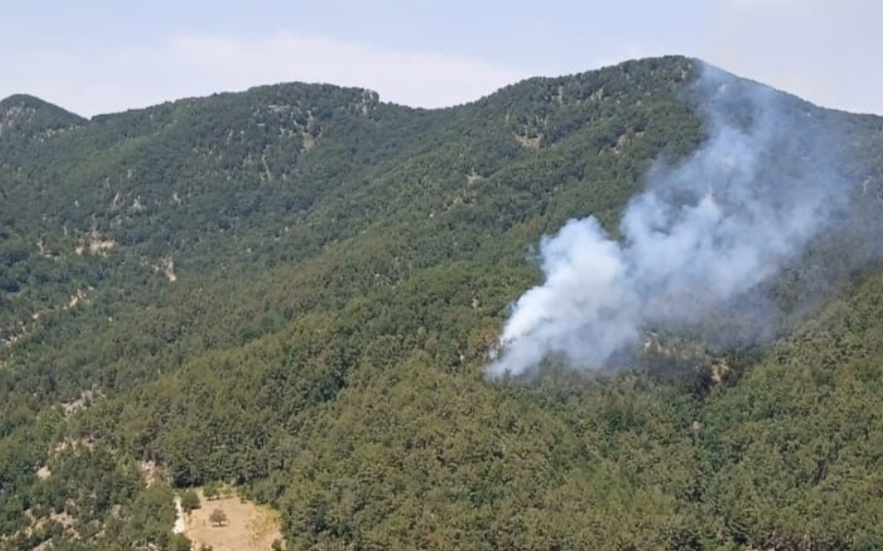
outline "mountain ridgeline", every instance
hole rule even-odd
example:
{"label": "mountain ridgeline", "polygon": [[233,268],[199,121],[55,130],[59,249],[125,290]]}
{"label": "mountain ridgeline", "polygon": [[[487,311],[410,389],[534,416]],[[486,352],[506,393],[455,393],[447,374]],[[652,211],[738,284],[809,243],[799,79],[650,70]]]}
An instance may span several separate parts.
{"label": "mountain ridgeline", "polygon": [[[699,93],[707,68],[696,59],[669,57],[639,60],[567,77],[528,79],[465,106],[426,111],[382,102],[372,91],[323,85],[279,84],[86,119],[23,94],[0,101],[0,549],[188,549],[189,541],[172,533],[174,490],[224,481],[280,511],[287,550],[354,549],[869,550],[883,548],[883,404],[883,273],[878,265],[883,213],[883,119],[828,110],[718,71],[714,94],[730,94],[719,120],[707,115],[716,96]],[[596,319],[627,310],[634,337],[596,363],[597,351],[574,353],[572,346],[605,327],[586,315],[582,272],[525,326],[566,327],[530,350],[539,357],[506,361],[531,368],[492,381],[487,375],[505,333],[524,316],[522,294],[535,286],[561,291],[549,269],[549,239],[571,220],[589,217],[607,252],[621,248],[629,274],[677,259],[694,279],[679,269],[604,289],[626,295]],[[657,241],[638,255],[636,226],[625,223],[651,192],[670,205],[700,205],[705,195],[738,209],[748,171],[754,192],[774,215],[762,239],[728,230],[708,232],[710,240],[732,244],[720,261]],[[720,125],[750,134],[764,119],[742,99],[759,93],[777,105],[776,134],[749,157],[719,155]],[[659,187],[660,173],[678,181],[695,160],[737,171],[720,189],[714,181]],[[703,295],[709,275],[741,281],[737,293]],[[791,222],[822,210],[826,216],[809,232]],[[745,248],[766,250],[755,270],[742,263]],[[674,236],[682,216],[646,226]],[[159,475],[148,487],[143,466],[156,464]],[[748,221],[770,221],[752,209]],[[556,260],[579,257],[579,246]]]}

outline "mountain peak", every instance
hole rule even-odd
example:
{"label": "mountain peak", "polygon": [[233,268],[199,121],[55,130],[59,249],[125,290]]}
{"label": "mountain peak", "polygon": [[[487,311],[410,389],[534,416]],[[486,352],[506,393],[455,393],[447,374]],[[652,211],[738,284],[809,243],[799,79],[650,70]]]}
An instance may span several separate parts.
{"label": "mountain peak", "polygon": [[12,129],[16,128],[22,131],[39,132],[66,127],[84,122],[83,118],[62,108],[34,96],[23,94],[14,94],[0,101],[0,136]]}

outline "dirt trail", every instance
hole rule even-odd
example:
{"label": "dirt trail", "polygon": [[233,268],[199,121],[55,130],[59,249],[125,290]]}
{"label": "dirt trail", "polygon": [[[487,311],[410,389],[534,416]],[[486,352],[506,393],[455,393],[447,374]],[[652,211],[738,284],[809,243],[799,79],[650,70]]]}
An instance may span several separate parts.
{"label": "dirt trail", "polygon": [[173,534],[185,534],[187,526],[184,512],[181,503],[181,499],[179,496],[175,496],[174,500],[174,504],[176,509],[176,519],[173,528]]}

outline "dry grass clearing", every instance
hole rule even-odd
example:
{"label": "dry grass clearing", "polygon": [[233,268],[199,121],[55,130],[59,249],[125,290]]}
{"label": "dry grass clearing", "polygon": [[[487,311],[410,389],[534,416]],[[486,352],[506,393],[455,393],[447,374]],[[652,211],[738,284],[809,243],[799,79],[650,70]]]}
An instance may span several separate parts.
{"label": "dry grass clearing", "polygon": [[[194,511],[186,520],[186,535],[194,544],[194,548],[198,549],[204,544],[212,546],[215,551],[269,551],[274,539],[281,538],[279,514],[267,507],[241,500],[238,496],[226,494],[218,499],[206,500],[201,488],[198,493],[202,507]],[[223,510],[228,520],[223,526],[214,526],[208,518],[215,509]]]}

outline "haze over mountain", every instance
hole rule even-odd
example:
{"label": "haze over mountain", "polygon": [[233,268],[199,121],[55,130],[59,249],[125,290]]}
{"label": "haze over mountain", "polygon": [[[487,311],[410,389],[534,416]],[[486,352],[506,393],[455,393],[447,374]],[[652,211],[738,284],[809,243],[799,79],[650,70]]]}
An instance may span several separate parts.
{"label": "haze over mountain", "polygon": [[12,96],[0,104],[0,549],[187,549],[191,543],[173,533],[173,491],[218,482],[233,483],[245,495],[279,509],[287,549],[873,549],[883,546],[879,474],[883,380],[883,275],[878,266],[883,199],[883,119],[825,109],[679,56],[638,60],[568,77],[528,79],[456,109],[421,110],[388,103],[368,89],[292,83],[266,86],[85,119],[31,96]]}

